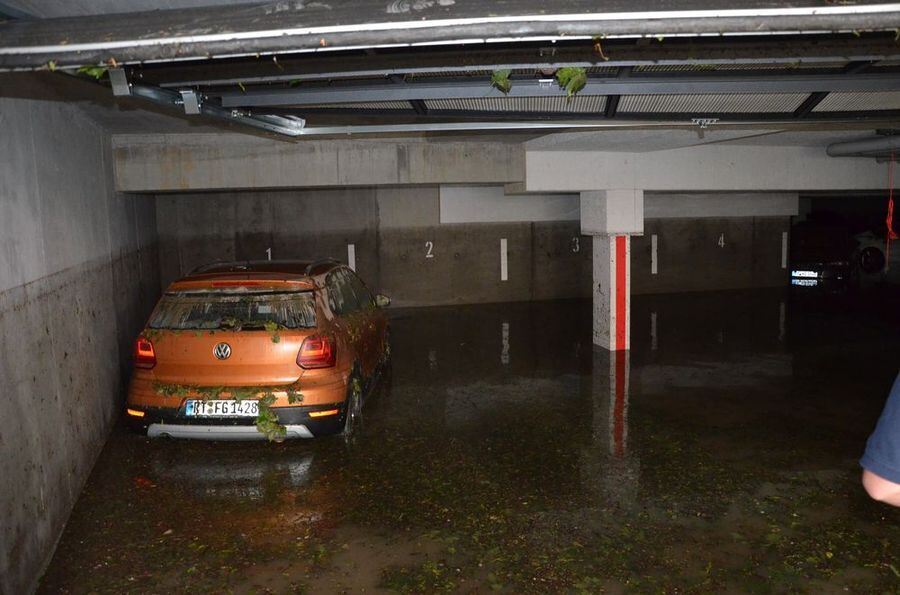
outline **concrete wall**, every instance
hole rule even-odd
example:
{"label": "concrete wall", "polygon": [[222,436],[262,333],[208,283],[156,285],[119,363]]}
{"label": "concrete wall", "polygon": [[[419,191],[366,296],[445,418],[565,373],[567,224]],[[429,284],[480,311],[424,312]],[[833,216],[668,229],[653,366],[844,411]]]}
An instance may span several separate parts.
{"label": "concrete wall", "polygon": [[113,186],[111,149],[108,136],[75,107],[63,103],[0,97],[0,252],[0,484],[0,593],[26,593],[33,590],[120,408],[132,342],[159,291],[155,209],[152,197],[116,193]]}
{"label": "concrete wall", "polygon": [[[371,287],[392,297],[395,306],[429,305],[591,297],[591,237],[581,235],[579,220],[543,221],[516,221],[517,197],[507,197],[509,213],[489,212],[491,221],[477,223],[477,207],[462,213],[470,223],[441,222],[443,194],[437,186],[391,187],[239,193],[171,194],[157,197],[162,281],[168,283],[197,266],[219,259],[265,259],[270,248],[273,258],[333,257],[347,262],[347,244],[355,244],[356,269]],[[789,216],[746,217],[647,219],[644,236],[633,238],[633,293],[645,293],[782,286],[788,281],[781,263],[782,234],[789,228]],[[508,241],[508,281],[500,280],[500,239]],[[651,274],[651,236],[657,235],[657,274]],[[659,200],[685,201],[690,206],[706,200],[693,196],[665,197]]]}
{"label": "concrete wall", "polygon": [[[274,259],[332,257],[348,262],[347,244],[355,245],[356,269],[371,287],[390,295],[396,305],[420,305],[491,302],[580,296],[590,287],[589,252],[572,252],[573,238],[579,237],[578,222],[528,222],[448,224],[439,223],[439,187],[422,186],[211,194],[158,195],[157,200],[162,282],[168,283],[197,266],[219,259],[265,259],[270,248]],[[509,281],[500,282],[500,238],[508,238]]]}
{"label": "concrete wall", "polygon": [[[631,248],[632,294],[642,294],[766,287],[787,287],[790,272],[782,264],[783,235],[790,230],[790,218],[786,216],[760,217],[645,219],[644,235],[633,237]],[[652,273],[652,242],[655,234],[657,245],[657,274]]]}

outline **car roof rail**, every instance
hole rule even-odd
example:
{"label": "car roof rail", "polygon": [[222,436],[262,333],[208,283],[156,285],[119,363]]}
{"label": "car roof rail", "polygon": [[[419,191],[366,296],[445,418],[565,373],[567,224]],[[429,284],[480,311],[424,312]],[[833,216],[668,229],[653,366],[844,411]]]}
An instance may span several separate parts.
{"label": "car roof rail", "polygon": [[319,259],[312,262],[306,267],[305,272],[306,275],[310,275],[314,269],[327,264],[339,265],[342,264],[339,260],[332,258],[325,258],[323,259]]}

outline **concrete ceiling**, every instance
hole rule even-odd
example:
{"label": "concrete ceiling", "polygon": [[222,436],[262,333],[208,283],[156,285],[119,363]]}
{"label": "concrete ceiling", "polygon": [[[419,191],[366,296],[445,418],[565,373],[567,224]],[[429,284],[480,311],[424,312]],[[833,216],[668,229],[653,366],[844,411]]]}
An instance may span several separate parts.
{"label": "concrete ceiling", "polygon": [[85,0],[0,0],[0,14],[6,13],[12,16],[28,16],[36,18],[50,18],[118,14],[154,10],[163,10],[247,4],[259,4],[260,0]]}

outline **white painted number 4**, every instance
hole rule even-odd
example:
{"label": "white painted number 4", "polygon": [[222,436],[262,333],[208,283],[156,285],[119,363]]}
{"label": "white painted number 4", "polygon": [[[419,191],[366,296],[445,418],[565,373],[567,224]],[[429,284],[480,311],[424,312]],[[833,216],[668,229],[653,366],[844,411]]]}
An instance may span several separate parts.
{"label": "white painted number 4", "polygon": [[725,242],[724,233],[720,234],[720,235],[717,243],[720,248],[724,248],[725,246]]}
{"label": "white painted number 4", "polygon": [[433,250],[433,242],[431,241],[426,241],[425,244],[426,251],[425,258],[432,258],[434,257]]}

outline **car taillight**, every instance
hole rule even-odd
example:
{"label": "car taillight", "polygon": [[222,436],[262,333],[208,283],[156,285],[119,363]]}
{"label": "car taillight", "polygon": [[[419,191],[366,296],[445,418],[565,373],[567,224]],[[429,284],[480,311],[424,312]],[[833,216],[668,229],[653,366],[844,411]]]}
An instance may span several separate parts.
{"label": "car taillight", "polygon": [[157,362],[154,347],[150,340],[140,336],[135,342],[134,351],[134,363],[135,367],[149,369],[153,368]]}
{"label": "car taillight", "polygon": [[311,336],[304,339],[297,357],[297,364],[301,367],[305,369],[326,368],[335,366],[336,358],[336,350],[333,338],[326,336]]}

